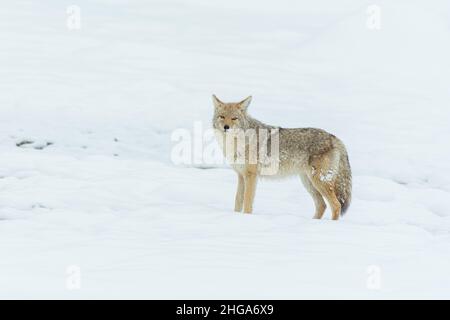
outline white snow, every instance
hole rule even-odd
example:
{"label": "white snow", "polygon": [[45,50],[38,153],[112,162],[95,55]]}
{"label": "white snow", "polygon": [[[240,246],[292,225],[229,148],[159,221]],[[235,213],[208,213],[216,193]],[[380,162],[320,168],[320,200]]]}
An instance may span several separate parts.
{"label": "white snow", "polygon": [[330,170],[325,173],[327,174],[321,174],[320,176],[320,180],[324,182],[328,182],[332,181],[334,174],[332,170]]}
{"label": "white snow", "polygon": [[[245,299],[280,298],[450,298],[450,152],[449,148],[450,90],[450,3],[446,1],[324,1],[281,1],[131,0],[22,1],[2,1],[0,13],[0,298],[222,298]],[[329,210],[322,221],[313,220],[314,205],[299,179],[259,183],[253,215],[233,213],[236,176],[228,166],[176,165],[171,161],[172,131],[181,128],[191,130],[197,120],[209,127],[213,109],[211,99],[213,93],[227,102],[254,95],[249,110],[254,117],[271,124],[289,127],[321,127],[340,137],[347,145],[353,170],[353,203],[343,219],[331,222]],[[66,7],[74,4],[81,9],[81,30],[68,30]],[[370,30],[366,25],[368,6],[374,4],[381,8],[381,30]]]}

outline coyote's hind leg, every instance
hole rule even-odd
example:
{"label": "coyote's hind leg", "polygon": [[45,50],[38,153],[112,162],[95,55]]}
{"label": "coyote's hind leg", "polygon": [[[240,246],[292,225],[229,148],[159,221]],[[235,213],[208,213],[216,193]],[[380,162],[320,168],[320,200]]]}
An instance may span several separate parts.
{"label": "coyote's hind leg", "polygon": [[316,190],[318,190],[323,197],[327,201],[331,208],[333,220],[338,220],[341,214],[341,205],[337,198],[335,186],[336,182],[337,166],[339,158],[335,153],[334,150],[330,150],[330,151],[319,156],[312,158],[310,162],[311,170],[308,174],[308,177]]}
{"label": "coyote's hind leg", "polygon": [[313,218],[316,219],[321,219],[326,209],[326,204],[320,192],[314,187],[312,183],[306,175],[302,174],[301,173],[300,177],[303,184],[308,192],[309,192],[313,199],[315,204],[315,213]]}

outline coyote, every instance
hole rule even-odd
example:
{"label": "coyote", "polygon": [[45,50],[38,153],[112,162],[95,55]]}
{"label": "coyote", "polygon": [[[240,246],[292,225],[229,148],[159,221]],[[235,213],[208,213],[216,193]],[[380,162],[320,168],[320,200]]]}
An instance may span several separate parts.
{"label": "coyote", "polygon": [[[235,212],[252,213],[257,179],[262,176],[263,162],[264,155],[257,154],[256,161],[250,161],[251,140],[259,147],[263,145],[270,146],[271,153],[278,143],[277,170],[266,178],[280,178],[295,175],[300,176],[302,182],[314,200],[315,206],[314,219],[321,219],[326,209],[325,199],[331,207],[333,220],[338,220],[340,215],[344,214],[350,205],[352,186],[351,170],[346,149],[343,143],[336,137],[321,129],[305,128],[289,129],[267,125],[251,117],[247,112],[248,107],[251,101],[251,96],[238,103],[224,103],[213,94],[214,111],[213,125],[219,144],[222,148],[225,156],[229,159],[235,160],[238,155],[243,156],[243,161],[239,163],[232,161],[231,165],[238,175],[238,185],[235,200]],[[244,151],[239,152],[235,145],[229,148],[226,140],[238,131],[253,131],[256,138],[252,139],[246,134],[243,140]],[[259,139],[264,131],[276,131],[275,135],[271,134],[265,139]],[[234,143],[238,143],[237,139],[233,139]]]}

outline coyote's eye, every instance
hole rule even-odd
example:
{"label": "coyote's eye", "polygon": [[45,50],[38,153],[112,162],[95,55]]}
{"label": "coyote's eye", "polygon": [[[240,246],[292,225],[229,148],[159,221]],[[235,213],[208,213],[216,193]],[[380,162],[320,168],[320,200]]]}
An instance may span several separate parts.
{"label": "coyote's eye", "polygon": [[223,116],[219,116],[220,119],[225,119],[225,117]]}
{"label": "coyote's eye", "polygon": [[235,117],[230,120],[234,121],[239,120],[237,119],[239,118]]}

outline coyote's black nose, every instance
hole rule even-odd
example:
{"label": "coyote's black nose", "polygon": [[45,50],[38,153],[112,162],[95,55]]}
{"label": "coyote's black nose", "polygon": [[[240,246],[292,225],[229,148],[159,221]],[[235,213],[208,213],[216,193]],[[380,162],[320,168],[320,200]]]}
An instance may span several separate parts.
{"label": "coyote's black nose", "polygon": [[230,130],[228,129],[231,128],[227,125],[224,126],[224,131]]}

